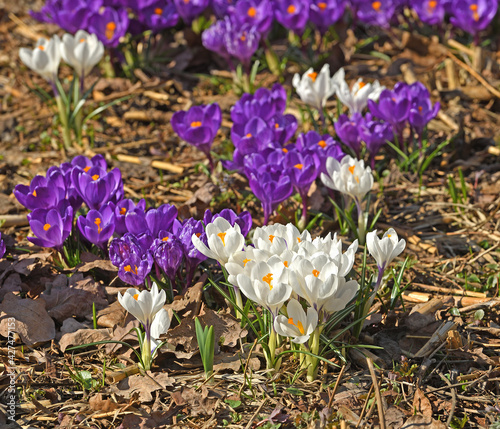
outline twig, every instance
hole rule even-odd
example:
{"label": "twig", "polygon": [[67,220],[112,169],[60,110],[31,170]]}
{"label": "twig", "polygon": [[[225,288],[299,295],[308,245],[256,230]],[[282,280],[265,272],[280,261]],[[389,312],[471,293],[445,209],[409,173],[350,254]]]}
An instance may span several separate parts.
{"label": "twig", "polygon": [[362,410],[357,423],[355,429],[359,428],[359,424],[360,425],[366,411],[366,410],[369,400],[374,388],[374,384],[372,383],[369,390]]}
{"label": "twig", "polygon": [[245,428],[246,429],[250,429],[250,428],[252,425],[253,421],[258,414],[264,406],[267,401],[267,398],[264,398],[262,402],[259,406],[255,413],[253,414]]}
{"label": "twig", "polygon": [[374,386],[378,412],[379,416],[380,429],[386,429],[385,421],[383,405],[377,378],[376,377],[375,373],[372,359],[368,358],[366,360],[368,367],[372,380],[372,385]]}
{"label": "twig", "polygon": [[329,399],[329,401],[327,407],[329,409],[331,408],[335,395],[338,388],[344,372],[346,367],[346,365],[343,365],[338,376],[332,393]]}
{"label": "twig", "polygon": [[451,389],[452,400],[450,412],[448,418],[447,417],[446,427],[449,427],[453,418],[457,402],[457,397],[456,390],[448,379],[444,376],[440,370],[436,370],[436,372],[439,376],[447,385],[447,387]]}
{"label": "twig", "polygon": [[245,365],[243,376],[243,382],[241,387],[238,393],[238,397],[242,395],[241,394],[246,385],[246,381],[245,383],[247,371],[251,356],[252,352],[258,341],[258,339],[256,339],[253,344],[249,352],[246,364]]}

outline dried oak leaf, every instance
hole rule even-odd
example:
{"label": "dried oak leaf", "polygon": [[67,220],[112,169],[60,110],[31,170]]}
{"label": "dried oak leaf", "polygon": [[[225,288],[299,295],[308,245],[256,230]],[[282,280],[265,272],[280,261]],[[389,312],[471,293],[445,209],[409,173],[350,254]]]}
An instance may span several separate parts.
{"label": "dried oak leaf", "polygon": [[114,402],[110,399],[103,399],[103,394],[99,393],[89,399],[89,404],[90,408],[94,411],[104,412],[108,412],[113,411],[121,407],[120,405]]}
{"label": "dried oak leaf", "polygon": [[29,275],[40,263],[45,261],[49,257],[51,256],[52,252],[44,252],[40,253],[19,255],[17,262],[14,263],[12,267],[14,271],[20,274],[25,275]]}
{"label": "dried oak leaf", "polygon": [[401,428],[402,429],[418,429],[422,428],[431,429],[446,429],[447,426],[442,422],[435,420],[431,417],[426,417],[419,415],[414,415],[407,420]]}
{"label": "dried oak leaf", "polygon": [[93,302],[97,310],[107,307],[108,303],[105,296],[105,290],[102,285],[94,281],[91,277],[85,278],[81,275],[76,274],[71,280],[69,285],[52,284],[42,295],[46,302],[49,315],[57,321],[61,323],[67,318],[72,317],[83,318],[92,313]]}
{"label": "dried oak leaf", "polygon": [[13,330],[19,334],[24,344],[31,345],[48,341],[54,339],[56,334],[54,322],[48,314],[46,308],[46,302],[42,299],[22,299],[11,292],[9,292],[5,297],[0,306],[0,335],[7,337],[9,330],[9,318],[15,318],[15,326]]}
{"label": "dried oak leaf", "polygon": [[7,277],[3,283],[0,290],[0,301],[2,301],[5,296],[8,292],[18,292],[22,290],[22,281],[20,275],[17,273],[13,273]]}
{"label": "dried oak leaf", "polygon": [[110,305],[97,312],[96,316],[97,318],[97,324],[102,327],[113,328],[116,326],[123,326],[124,323],[127,317],[127,312],[117,299]]}
{"label": "dried oak leaf", "polygon": [[117,429],[155,429],[171,427],[167,425],[172,422],[171,420],[173,413],[168,411],[166,412],[152,412],[150,416],[146,417],[140,416],[133,414],[129,414],[125,416],[121,424]]}
{"label": "dried oak leaf", "polygon": [[104,260],[93,254],[88,252],[84,252],[81,256],[82,263],[75,268],[76,272],[84,273],[96,268],[105,271],[113,272],[117,272],[118,268],[112,264],[110,260]]}
{"label": "dried oak leaf", "polygon": [[421,414],[425,417],[432,417],[433,412],[431,403],[429,399],[425,395],[423,391],[418,387],[414,396],[413,405],[412,409]]}
{"label": "dried oak leaf", "polygon": [[[230,370],[237,372],[241,370],[247,363],[248,357],[243,355],[239,352],[235,353],[236,354],[222,353],[214,356],[214,371],[221,372],[221,371]],[[256,371],[260,369],[260,360],[256,357],[251,357],[248,366],[252,371]]]}
{"label": "dried oak leaf", "polygon": [[162,390],[169,386],[173,386],[176,380],[170,377],[169,377],[167,373],[152,373],[151,371],[147,371],[146,375],[134,375],[120,381],[118,384],[111,387],[111,392],[127,398],[131,397],[134,393],[138,395],[138,400],[141,402],[150,402],[153,400],[152,393],[158,390]]}
{"label": "dried oak leaf", "polygon": [[179,295],[175,296],[173,302],[164,306],[167,311],[171,309],[176,312],[179,316],[183,317],[191,317],[198,314],[199,308],[201,303],[202,291],[207,276],[203,275],[198,282],[189,288],[184,295]]}
{"label": "dried oak leaf", "polygon": [[63,353],[68,347],[73,346],[78,346],[95,342],[108,340],[111,339],[111,331],[108,329],[81,329],[77,331],[72,333],[68,333],[62,336],[59,343],[59,347]]}
{"label": "dried oak leaf", "polygon": [[192,416],[203,415],[213,415],[215,412],[215,405],[219,399],[223,398],[224,395],[215,391],[209,391],[207,387],[203,385],[200,391],[184,386],[180,390],[171,393],[172,398],[177,406],[187,405]]}

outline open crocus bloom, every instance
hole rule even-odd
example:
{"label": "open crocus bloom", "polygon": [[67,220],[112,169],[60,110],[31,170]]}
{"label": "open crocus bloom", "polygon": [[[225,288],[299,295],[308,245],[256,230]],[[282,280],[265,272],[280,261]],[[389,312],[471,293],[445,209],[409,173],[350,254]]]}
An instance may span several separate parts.
{"label": "open crocus bloom", "polygon": [[20,59],[30,68],[50,82],[55,82],[61,57],[60,48],[61,40],[56,34],[49,40],[41,37],[37,42],[36,46],[33,50],[26,48],[21,48],[19,52]]}
{"label": "open crocus bloom", "polygon": [[318,315],[315,309],[310,306],[307,310],[307,314],[303,309],[301,304],[295,299],[291,299],[287,307],[287,317],[283,315],[278,315],[274,322],[274,327],[277,333],[281,336],[290,337],[292,342],[299,344],[303,344],[309,340],[311,334],[316,328],[318,324]]}
{"label": "open crocus bloom", "polygon": [[312,68],[308,69],[302,76],[295,74],[293,78],[292,83],[302,101],[320,111],[321,111],[327,99],[335,93],[337,87],[335,83],[335,77],[330,78],[330,69],[328,64],[325,64],[322,68],[319,73],[315,72]]}
{"label": "open crocus bloom", "polygon": [[369,252],[376,260],[379,270],[384,270],[398,255],[402,253],[406,246],[406,242],[403,238],[399,240],[396,232],[392,227],[383,235],[382,239],[378,238],[376,230],[368,233],[366,240]]}
{"label": "open crocus bloom", "polygon": [[95,34],[89,34],[83,30],[78,30],[75,35],[65,34],[62,39],[61,48],[61,53],[62,57],[68,64],[72,66],[80,77],[88,75],[92,69],[101,59],[104,53],[104,44],[99,40]]}

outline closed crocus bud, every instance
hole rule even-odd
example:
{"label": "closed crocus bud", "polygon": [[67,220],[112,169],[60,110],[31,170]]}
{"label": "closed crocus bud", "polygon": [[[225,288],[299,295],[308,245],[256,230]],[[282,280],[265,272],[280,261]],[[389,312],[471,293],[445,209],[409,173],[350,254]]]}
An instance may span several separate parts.
{"label": "closed crocus bud", "polygon": [[290,338],[292,342],[299,344],[306,343],[309,339],[311,334],[316,328],[318,324],[318,315],[315,309],[310,306],[307,310],[307,314],[303,309],[301,304],[295,299],[291,299],[287,306],[287,317],[283,315],[278,315],[274,321],[274,328],[279,335]]}
{"label": "closed crocus bud", "polygon": [[227,263],[230,256],[236,252],[242,250],[244,245],[245,239],[241,232],[239,225],[237,223],[233,226],[225,219],[221,217],[217,217],[213,222],[206,225],[206,232],[208,248],[200,239],[196,234],[193,234],[192,241],[193,245],[203,254],[209,258],[215,259],[223,266]]}
{"label": "closed crocus bud", "polygon": [[166,334],[170,326],[171,321],[167,311],[163,307],[156,315],[151,326],[151,330],[150,334],[151,338],[151,352],[153,353],[156,348],[160,343],[159,339],[161,335]]}
{"label": "closed crocus bud", "polygon": [[108,203],[97,210],[90,210],[87,215],[78,217],[77,222],[78,227],[83,237],[91,243],[96,245],[102,248],[106,248],[107,244],[115,229],[114,203]]}
{"label": "closed crocus bud", "polygon": [[20,59],[30,68],[52,83],[56,81],[59,64],[61,59],[60,39],[56,34],[49,40],[42,38],[37,41],[36,47],[32,50],[27,48],[21,48],[19,52]]}
{"label": "closed crocus bud", "polygon": [[350,196],[359,202],[369,193],[373,185],[374,181],[373,175],[370,167],[364,167],[364,160],[358,160],[348,155],[341,160],[340,164],[335,158],[328,158],[326,164],[327,174],[321,174],[321,180],[327,187],[333,189]]}
{"label": "closed crocus bud", "polygon": [[382,239],[378,238],[376,230],[368,233],[366,239],[367,246],[370,254],[373,256],[377,263],[379,270],[383,271],[398,255],[402,253],[406,246],[406,242],[403,238],[399,240],[396,232],[392,227],[383,235]]}
{"label": "closed crocus bud", "polygon": [[336,86],[332,77],[330,77],[330,69],[328,64],[325,64],[322,68],[319,73],[310,68],[301,77],[298,73],[294,75],[292,83],[298,94],[303,102],[315,108],[321,112],[326,100],[334,94],[336,90]]}
{"label": "closed crocus bud", "polygon": [[84,30],[78,30],[75,35],[65,34],[62,39],[61,48],[61,55],[65,62],[72,66],[80,77],[88,75],[92,69],[101,59],[104,53],[104,46],[102,42],[98,40],[97,35],[88,33]]}

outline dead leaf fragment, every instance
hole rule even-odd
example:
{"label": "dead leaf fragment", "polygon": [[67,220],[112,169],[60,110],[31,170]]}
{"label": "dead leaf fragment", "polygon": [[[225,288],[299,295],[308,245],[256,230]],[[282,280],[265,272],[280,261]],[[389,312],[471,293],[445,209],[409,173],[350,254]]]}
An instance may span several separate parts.
{"label": "dead leaf fragment", "polygon": [[433,413],[432,406],[430,401],[425,395],[423,391],[418,387],[414,396],[413,405],[413,409],[420,413],[425,417],[431,418]]}
{"label": "dead leaf fragment", "polygon": [[0,307],[0,335],[7,337],[8,333],[12,328],[8,325],[12,323],[12,318],[15,319],[15,326],[13,330],[19,334],[23,342],[28,345],[49,341],[55,338],[55,326],[54,322],[47,312],[46,307],[46,302],[42,299],[22,299],[11,292],[9,292],[5,297]]}
{"label": "dead leaf fragment", "polygon": [[422,428],[431,429],[446,429],[447,426],[442,422],[435,420],[431,417],[425,417],[420,415],[416,415],[409,418],[400,429],[418,429]]}
{"label": "dead leaf fragment", "polygon": [[135,393],[138,394],[138,400],[141,402],[151,402],[153,399],[152,393],[160,389],[164,389],[168,386],[173,386],[175,381],[173,378],[169,377],[167,373],[153,373],[149,371],[144,375],[134,375],[121,381],[116,385],[111,387],[111,391],[116,394],[129,398]]}
{"label": "dead leaf fragment", "polygon": [[203,415],[213,415],[215,412],[215,405],[222,396],[216,392],[207,390],[209,389],[204,384],[200,391],[183,386],[180,391],[172,392],[171,395],[177,406],[187,405],[192,416]]}
{"label": "dead leaf fragment", "polygon": [[68,333],[62,336],[59,345],[62,352],[64,352],[68,347],[73,346],[78,346],[95,342],[108,340],[111,339],[111,333],[109,329],[81,329],[77,331],[72,333]]}

